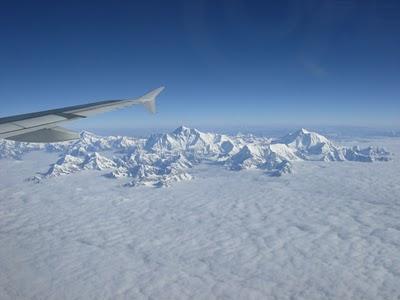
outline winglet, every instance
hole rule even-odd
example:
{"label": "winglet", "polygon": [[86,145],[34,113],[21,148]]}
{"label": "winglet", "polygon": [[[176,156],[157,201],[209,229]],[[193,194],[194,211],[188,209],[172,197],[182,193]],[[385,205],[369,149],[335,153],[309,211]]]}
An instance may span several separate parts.
{"label": "winglet", "polygon": [[138,99],[137,100],[138,103],[143,104],[148,111],[152,113],[155,113],[156,111],[156,98],[161,92],[165,87],[163,86],[161,87],[160,87],[151,91]]}

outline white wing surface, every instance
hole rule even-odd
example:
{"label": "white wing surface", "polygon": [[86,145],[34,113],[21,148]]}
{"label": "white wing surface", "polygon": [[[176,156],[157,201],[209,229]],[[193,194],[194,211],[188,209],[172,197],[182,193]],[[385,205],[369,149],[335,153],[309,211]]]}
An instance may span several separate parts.
{"label": "white wing surface", "polygon": [[155,101],[157,96],[165,87],[160,87],[148,93],[141,97],[134,99],[110,100],[74,106],[51,110],[14,116],[2,118],[0,118],[0,138],[23,142],[47,143],[65,141],[71,140],[79,138],[79,134],[58,126],[62,123],[91,116],[97,114],[136,105],[144,105],[150,112],[155,113],[156,109],[156,105]]}

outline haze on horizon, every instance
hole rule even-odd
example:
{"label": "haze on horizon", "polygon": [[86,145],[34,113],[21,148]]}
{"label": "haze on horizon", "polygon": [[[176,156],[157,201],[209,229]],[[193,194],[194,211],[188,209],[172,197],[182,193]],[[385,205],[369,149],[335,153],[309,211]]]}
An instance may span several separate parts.
{"label": "haze on horizon", "polygon": [[84,127],[136,128],[187,125],[225,126],[230,125],[274,126],[279,125],[338,125],[398,127],[400,108],[400,3],[396,1],[278,1],[220,1],[202,0],[195,3],[184,1],[160,1],[151,0],[144,2],[122,2],[117,5],[103,1],[67,2],[35,1],[3,3],[0,13],[0,34],[3,42],[0,51],[0,82],[1,116],[30,112],[100,100],[140,96],[150,89],[162,85],[167,87],[159,101],[159,114],[152,117],[140,109],[130,109],[100,116],[80,123]]}

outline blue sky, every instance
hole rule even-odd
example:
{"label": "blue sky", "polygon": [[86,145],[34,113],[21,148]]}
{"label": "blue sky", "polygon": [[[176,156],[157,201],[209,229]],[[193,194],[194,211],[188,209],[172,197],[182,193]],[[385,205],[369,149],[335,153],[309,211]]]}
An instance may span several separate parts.
{"label": "blue sky", "polygon": [[4,116],[102,100],[139,96],[150,89],[163,85],[167,87],[159,99],[159,113],[153,117],[140,108],[135,108],[103,115],[80,122],[77,126],[123,128],[173,126],[180,124],[216,126],[245,125],[269,126],[284,125],[339,125],[400,126],[400,1],[359,1],[341,0],[289,1],[209,0],[187,1],[148,1],[11,1],[2,4],[0,11],[0,87],[1,115]]}

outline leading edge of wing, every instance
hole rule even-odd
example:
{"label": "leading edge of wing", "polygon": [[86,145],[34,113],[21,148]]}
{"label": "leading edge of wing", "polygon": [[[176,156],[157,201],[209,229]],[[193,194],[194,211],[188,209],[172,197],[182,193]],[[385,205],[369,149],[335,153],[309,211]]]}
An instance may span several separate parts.
{"label": "leading edge of wing", "polygon": [[[10,123],[27,119],[35,118],[44,116],[49,115],[58,115],[65,118],[69,120],[80,118],[84,118],[87,117],[74,112],[85,110],[93,109],[97,107],[107,109],[105,108],[117,106],[120,104],[126,103],[127,106],[138,104],[143,104],[147,101],[140,99],[147,99],[150,95],[154,97],[153,100],[164,88],[163,86],[153,90],[141,97],[132,99],[105,100],[86,104],[71,106],[43,111],[12,116],[0,118],[0,124]],[[121,108],[125,106],[126,105],[121,105]]]}
{"label": "leading edge of wing", "polygon": [[45,129],[50,129],[55,127],[59,124],[81,118],[85,118],[89,116],[97,114],[127,107],[134,105],[143,105],[151,112],[155,113],[155,101],[157,96],[165,87],[161,87],[151,91],[140,98],[131,99],[109,100],[80,105],[71,106],[62,108],[13,116],[2,118],[0,118],[0,138],[12,139],[12,137],[19,136],[23,139],[27,133]]}

